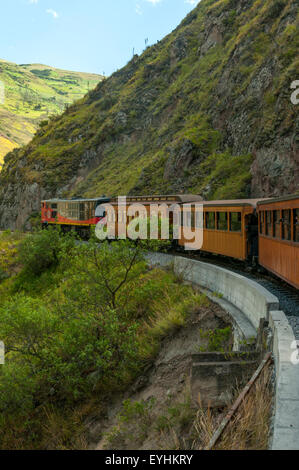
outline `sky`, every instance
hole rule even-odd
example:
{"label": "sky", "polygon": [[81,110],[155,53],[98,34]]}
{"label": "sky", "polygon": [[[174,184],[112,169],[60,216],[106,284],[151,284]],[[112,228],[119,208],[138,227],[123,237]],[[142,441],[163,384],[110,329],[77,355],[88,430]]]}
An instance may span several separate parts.
{"label": "sky", "polygon": [[134,48],[136,53],[141,53],[145,46],[145,40],[148,39],[148,46],[155,43],[173,30],[194,7],[198,4],[200,0],[0,0],[1,27],[0,32],[0,58],[9,61],[20,64],[35,63],[40,63],[67,70],[98,73],[108,75],[125,65],[132,56]]}

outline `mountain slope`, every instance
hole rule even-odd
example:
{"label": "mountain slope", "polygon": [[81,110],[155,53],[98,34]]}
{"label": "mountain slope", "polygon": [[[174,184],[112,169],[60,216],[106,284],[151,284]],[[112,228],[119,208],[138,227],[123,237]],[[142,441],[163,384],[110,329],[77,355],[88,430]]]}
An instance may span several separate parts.
{"label": "mountain slope", "polygon": [[299,164],[296,144],[297,108],[291,102],[290,84],[297,78],[298,62],[296,55],[298,47],[298,0],[202,0],[174,31],[162,41],[147,49],[140,57],[136,56],[122,69],[100,84],[84,98],[72,106],[61,116],[54,118],[39,130],[27,147],[8,154],[0,179],[0,226],[23,226],[32,212],[39,211],[40,198],[63,195],[94,196],[104,194],[183,192],[199,193],[208,198],[229,198],[283,194],[299,190]]}
{"label": "mountain slope", "polygon": [[63,112],[66,106],[83,97],[89,90],[94,88],[103,77],[93,74],[65,71],[38,64],[18,65],[0,59],[0,81],[5,85],[5,99],[4,104],[0,104],[0,163],[5,154],[13,148],[27,144],[32,138],[40,122],[50,115]]}

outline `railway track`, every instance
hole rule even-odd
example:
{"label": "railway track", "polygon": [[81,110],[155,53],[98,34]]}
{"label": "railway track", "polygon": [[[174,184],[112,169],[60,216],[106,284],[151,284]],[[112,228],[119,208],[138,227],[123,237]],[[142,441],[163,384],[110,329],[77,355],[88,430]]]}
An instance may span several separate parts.
{"label": "railway track", "polygon": [[[217,265],[218,266],[232,271],[256,282],[266,289],[278,298],[280,305],[280,309],[284,311],[294,332],[296,338],[299,342],[299,291],[286,283],[260,268],[249,268],[243,262],[229,259],[215,255],[206,254],[202,255],[196,254],[186,254],[180,253],[181,256]],[[172,253],[178,255],[175,251]]]}

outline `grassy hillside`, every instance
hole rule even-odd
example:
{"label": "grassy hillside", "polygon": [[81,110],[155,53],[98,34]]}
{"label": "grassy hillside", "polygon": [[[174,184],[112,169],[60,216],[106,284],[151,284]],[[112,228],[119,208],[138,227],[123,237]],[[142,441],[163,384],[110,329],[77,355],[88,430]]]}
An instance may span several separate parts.
{"label": "grassy hillside", "polygon": [[230,198],[284,194],[294,191],[299,188],[299,163],[296,154],[296,107],[291,102],[291,83],[297,79],[298,61],[298,0],[202,0],[173,32],[139,56],[135,56],[126,66],[101,83],[81,100],[69,107],[63,115],[52,118],[48,123],[41,126],[33,140],[23,149],[9,153],[0,179],[0,226],[6,227],[23,226],[31,212],[39,210],[41,197],[82,195],[87,196],[147,193],[191,192],[200,194],[206,198]]}
{"label": "grassy hillside", "polygon": [[40,122],[51,115],[61,113],[65,110],[66,106],[81,98],[98,84],[102,77],[97,75],[65,71],[38,64],[18,65],[0,60],[0,79],[5,85],[5,103],[0,105],[0,163],[5,154],[14,148],[28,143],[33,136]]}

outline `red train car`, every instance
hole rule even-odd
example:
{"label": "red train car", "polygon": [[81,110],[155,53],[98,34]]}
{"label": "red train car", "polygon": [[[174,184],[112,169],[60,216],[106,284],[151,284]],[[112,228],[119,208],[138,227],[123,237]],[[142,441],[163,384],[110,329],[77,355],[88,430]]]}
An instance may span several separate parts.
{"label": "red train car", "polygon": [[298,289],[299,289],[299,195],[285,197],[267,200],[258,202],[259,226],[259,264]]}
{"label": "red train car", "polygon": [[101,205],[110,201],[110,199],[105,197],[92,199],[74,199],[70,200],[56,199],[42,201],[41,206],[42,222],[43,226],[54,225],[60,226],[65,232],[67,231],[74,230],[84,238],[89,238],[91,227],[96,225],[101,219],[101,217],[105,217],[104,212],[102,215],[96,216],[96,208]]}

